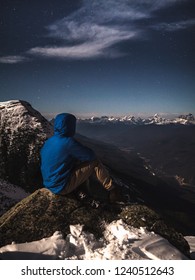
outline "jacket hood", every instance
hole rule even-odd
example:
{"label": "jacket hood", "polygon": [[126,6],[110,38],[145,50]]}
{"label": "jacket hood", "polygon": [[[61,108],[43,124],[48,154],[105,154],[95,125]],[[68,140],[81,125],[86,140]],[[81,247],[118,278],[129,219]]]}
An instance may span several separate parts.
{"label": "jacket hood", "polygon": [[55,119],[54,126],[54,134],[56,135],[60,135],[68,137],[73,137],[75,133],[76,127],[76,117],[74,115],[67,113],[64,113],[57,115]]}

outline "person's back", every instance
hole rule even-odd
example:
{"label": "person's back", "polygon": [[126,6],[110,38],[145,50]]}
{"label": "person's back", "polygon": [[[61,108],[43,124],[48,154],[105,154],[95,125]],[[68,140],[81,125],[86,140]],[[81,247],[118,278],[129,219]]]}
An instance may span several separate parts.
{"label": "person's back", "polygon": [[95,159],[95,155],[93,151],[77,142],[73,137],[75,133],[76,125],[76,119],[73,115],[69,114],[60,114],[55,118],[54,129],[54,135],[46,141],[41,151],[41,169],[43,178],[43,182],[46,187],[55,193],[59,193],[64,187],[68,181],[71,175],[71,171],[78,162],[79,161],[90,161]]}

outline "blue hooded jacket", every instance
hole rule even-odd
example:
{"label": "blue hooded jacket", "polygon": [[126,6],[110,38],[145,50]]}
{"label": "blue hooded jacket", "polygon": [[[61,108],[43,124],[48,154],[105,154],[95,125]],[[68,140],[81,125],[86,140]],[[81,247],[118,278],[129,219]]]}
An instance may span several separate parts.
{"label": "blue hooded jacket", "polygon": [[43,180],[44,186],[57,195],[67,184],[71,175],[71,172],[78,162],[92,161],[96,159],[94,152],[90,149],[77,142],[73,137],[75,133],[76,127],[76,120],[75,116],[67,113],[63,113],[56,116],[54,126],[54,135],[46,141],[41,150],[41,169]]}

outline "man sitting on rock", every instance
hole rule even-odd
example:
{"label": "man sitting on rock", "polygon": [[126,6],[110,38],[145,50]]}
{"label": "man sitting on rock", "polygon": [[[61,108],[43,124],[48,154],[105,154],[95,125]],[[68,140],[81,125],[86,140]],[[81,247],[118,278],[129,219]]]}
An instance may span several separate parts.
{"label": "man sitting on rock", "polygon": [[76,140],[74,138],[76,127],[76,119],[74,115],[66,113],[63,113],[56,116],[54,126],[54,135],[46,141],[41,150],[41,170],[43,179],[43,183],[45,187],[55,194],[65,195],[73,191],[90,177],[94,171],[98,180],[109,193],[110,200],[113,202],[117,200],[122,200],[119,189],[115,187],[108,171],[98,159],[93,151]]}

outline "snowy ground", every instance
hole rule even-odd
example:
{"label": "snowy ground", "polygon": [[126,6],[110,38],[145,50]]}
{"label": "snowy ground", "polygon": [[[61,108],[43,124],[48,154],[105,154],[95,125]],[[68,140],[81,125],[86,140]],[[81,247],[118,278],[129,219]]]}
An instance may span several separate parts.
{"label": "snowy ground", "polygon": [[[97,260],[101,259],[106,260],[119,260],[128,259],[137,260],[141,259],[164,260],[181,260],[186,258],[183,254],[170,244],[167,240],[156,234],[149,232],[145,228],[136,229],[125,224],[122,220],[112,222],[105,227],[103,238],[98,240],[95,238],[93,234],[83,231],[83,226],[79,225],[70,226],[70,234],[64,238],[60,232],[55,232],[51,237],[29,243],[17,244],[11,244],[0,248],[0,259],[69,259],[78,260],[76,259],[89,260],[93,259]],[[0,215],[7,211],[10,207],[29,195],[29,194],[19,187],[6,182],[0,179],[0,198],[1,202]],[[195,259],[195,236],[188,236],[186,239],[190,246],[191,250],[191,258]]]}
{"label": "snowy ground", "polygon": [[[170,244],[167,240],[156,234],[149,232],[143,228],[138,229],[128,226],[122,220],[118,220],[106,225],[103,238],[98,240],[90,233],[84,232],[81,225],[70,226],[70,234],[64,239],[60,232],[55,232],[51,237],[28,243],[8,245],[0,248],[0,259],[63,259],[82,260],[122,260],[126,259],[137,260],[145,260],[149,259],[154,260],[183,260],[187,259],[183,254]],[[192,249],[192,255],[194,255],[195,245],[195,237],[186,237]]]}
{"label": "snowy ground", "polygon": [[18,186],[11,184],[1,179],[0,180],[0,216],[3,214],[14,205],[30,194],[26,192],[23,189]]}

